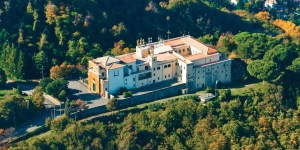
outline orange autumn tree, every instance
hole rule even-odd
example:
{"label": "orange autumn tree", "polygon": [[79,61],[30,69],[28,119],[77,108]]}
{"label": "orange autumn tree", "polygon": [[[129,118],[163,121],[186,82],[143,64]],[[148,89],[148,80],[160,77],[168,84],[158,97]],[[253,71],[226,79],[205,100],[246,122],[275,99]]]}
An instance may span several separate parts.
{"label": "orange autumn tree", "polygon": [[299,37],[300,35],[299,29],[300,30],[299,26],[296,26],[293,22],[281,20],[282,19],[277,19],[272,23],[276,26],[280,28],[285,31],[287,35],[291,36],[292,38]]}
{"label": "orange autumn tree", "polygon": [[83,66],[81,65],[70,65],[62,64],[59,66],[57,65],[52,67],[50,70],[50,78],[53,79],[64,78],[66,79],[71,78],[79,74],[80,74],[80,73],[83,68]]}
{"label": "orange autumn tree", "polygon": [[263,20],[269,20],[270,19],[270,15],[269,12],[263,11],[258,12],[256,15],[255,13],[255,17],[256,17]]}

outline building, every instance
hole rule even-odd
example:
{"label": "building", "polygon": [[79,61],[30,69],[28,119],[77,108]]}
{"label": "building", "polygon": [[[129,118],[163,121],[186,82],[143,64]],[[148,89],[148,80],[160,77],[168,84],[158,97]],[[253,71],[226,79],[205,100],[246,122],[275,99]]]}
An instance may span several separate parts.
{"label": "building", "polygon": [[277,3],[277,1],[275,0],[266,0],[264,4],[264,5],[267,9],[271,9],[275,7],[276,7]]}
{"label": "building", "polygon": [[136,47],[136,52],[114,57],[112,56],[106,56],[89,61],[88,80],[88,88],[92,91],[106,97],[111,94],[116,94],[121,87],[125,87],[128,89],[134,89],[146,86],[158,84],[165,81],[173,80],[177,82],[181,82],[186,84],[186,88],[191,91],[209,86],[214,86],[215,81],[217,80],[223,83],[231,82],[231,60],[223,56],[216,50],[202,43],[190,36],[184,36],[166,40],[159,39],[159,42],[150,42],[146,45],[144,41],[138,41],[138,45]]}

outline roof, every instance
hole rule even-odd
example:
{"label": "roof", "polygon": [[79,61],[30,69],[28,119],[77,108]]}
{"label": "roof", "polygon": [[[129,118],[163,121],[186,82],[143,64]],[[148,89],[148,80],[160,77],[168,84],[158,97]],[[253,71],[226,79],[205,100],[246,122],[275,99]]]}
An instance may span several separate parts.
{"label": "roof", "polygon": [[175,58],[172,54],[168,53],[164,53],[162,54],[158,54],[157,57],[157,61],[163,61],[175,59],[176,57]]}
{"label": "roof", "polygon": [[217,53],[218,51],[212,48],[208,48],[208,50],[207,54],[209,55]]}
{"label": "roof", "polygon": [[183,38],[182,37],[182,41],[196,48],[197,49],[198,49],[204,52],[205,53],[207,53],[208,49],[208,46],[207,46],[195,39],[188,36]]}
{"label": "roof", "polygon": [[190,55],[185,57],[186,59],[191,61],[196,60],[210,56],[203,53],[199,53],[199,54]]}
{"label": "roof", "polygon": [[104,56],[106,57],[102,57],[95,59],[95,62],[100,63],[102,63],[106,66],[112,63],[120,62],[120,60],[114,57],[110,56]]}
{"label": "roof", "polygon": [[182,38],[178,38],[174,39],[168,40],[164,42],[164,45],[174,47],[172,46],[184,45],[185,43],[180,39]]}
{"label": "roof", "polygon": [[118,59],[126,63],[129,63],[137,61],[136,60],[132,55],[132,54],[128,55],[122,55],[117,57]]}
{"label": "roof", "polygon": [[107,68],[111,70],[112,69],[114,69],[119,68],[124,66],[125,65],[114,63],[112,64]]}
{"label": "roof", "polygon": [[169,46],[161,46],[154,49],[154,54],[158,54],[163,53],[174,50]]}

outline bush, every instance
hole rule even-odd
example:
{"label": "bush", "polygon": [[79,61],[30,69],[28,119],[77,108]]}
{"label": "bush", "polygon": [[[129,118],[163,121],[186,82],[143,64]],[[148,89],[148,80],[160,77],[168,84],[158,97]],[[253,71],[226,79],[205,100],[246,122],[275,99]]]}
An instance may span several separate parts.
{"label": "bush", "polygon": [[125,98],[130,97],[134,94],[133,93],[132,91],[126,91],[128,92],[123,92],[124,99]]}
{"label": "bush", "polygon": [[123,93],[128,91],[126,87],[122,87],[117,91],[119,95],[123,94]]}
{"label": "bush", "polygon": [[58,117],[54,119],[51,123],[51,128],[50,126],[51,130],[52,130],[56,132],[59,132],[65,129],[68,124],[72,122],[73,121],[69,118],[65,116],[61,116],[63,117]]}
{"label": "bush", "polygon": [[211,87],[207,86],[205,90],[205,93],[213,93],[214,91]]}

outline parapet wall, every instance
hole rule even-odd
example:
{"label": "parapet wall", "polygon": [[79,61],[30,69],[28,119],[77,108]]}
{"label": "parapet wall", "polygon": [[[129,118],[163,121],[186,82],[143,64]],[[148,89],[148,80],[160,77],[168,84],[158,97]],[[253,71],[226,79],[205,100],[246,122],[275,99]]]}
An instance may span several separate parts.
{"label": "parapet wall", "polygon": [[[182,93],[182,89],[185,88],[186,88],[186,84],[182,83],[183,84],[180,84],[152,91],[146,92],[142,94],[138,94],[128,98],[120,100],[118,100],[120,105],[120,108],[124,108],[128,107],[133,106],[144,103],[151,102],[164,98],[177,95]],[[106,112],[108,112],[105,105],[103,105],[101,106],[96,107],[89,109],[88,109],[82,112],[83,117],[85,117],[89,116]]]}

